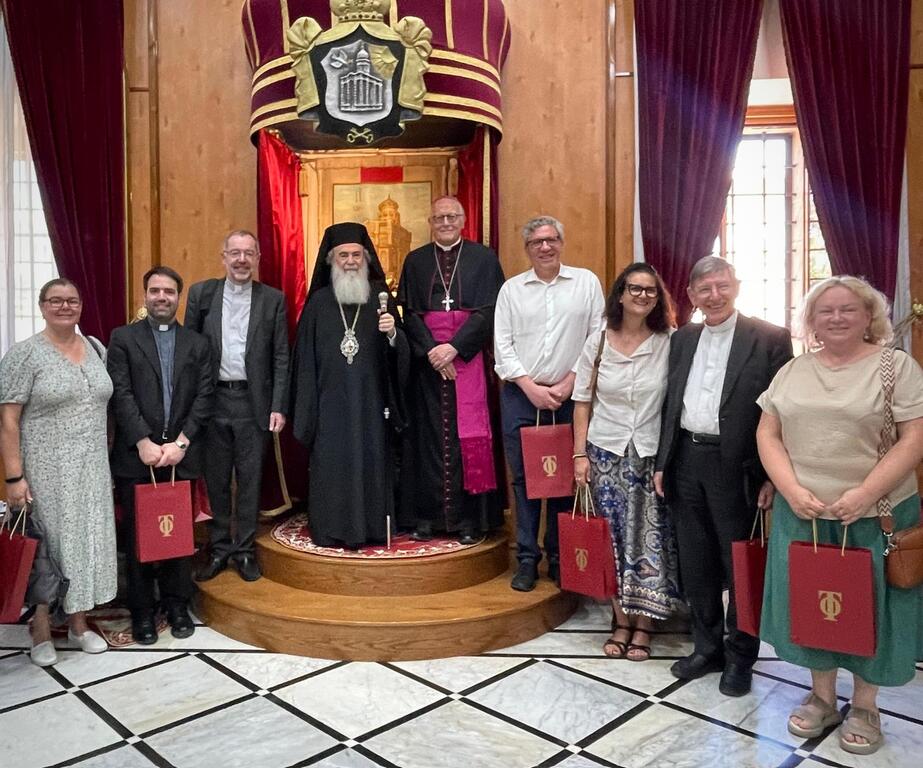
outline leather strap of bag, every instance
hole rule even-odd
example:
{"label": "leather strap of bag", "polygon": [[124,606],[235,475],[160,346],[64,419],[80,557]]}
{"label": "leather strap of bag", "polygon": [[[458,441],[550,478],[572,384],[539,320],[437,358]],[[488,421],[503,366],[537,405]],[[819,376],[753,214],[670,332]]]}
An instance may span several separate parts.
{"label": "leather strap of bag", "polygon": [[[895,443],[895,425],[892,407],[895,380],[894,365],[894,350],[890,347],[884,347],[881,352],[879,372],[884,400],[884,422],[881,430],[878,451],[879,461]],[[879,523],[887,542],[886,555],[893,547],[891,538],[894,531],[892,505],[889,498],[885,495],[877,501]]]}
{"label": "leather strap of bag", "polygon": [[606,339],[606,328],[604,327],[600,334],[600,338],[594,362],[590,385],[590,395],[591,395],[589,408],[588,421],[592,416],[597,390],[599,371],[602,356]]}

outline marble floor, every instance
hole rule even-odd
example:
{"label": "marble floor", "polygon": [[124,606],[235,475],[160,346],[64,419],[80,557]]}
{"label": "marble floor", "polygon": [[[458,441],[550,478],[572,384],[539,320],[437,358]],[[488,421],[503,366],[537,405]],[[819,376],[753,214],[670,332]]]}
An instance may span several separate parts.
{"label": "marble floor", "polygon": [[[717,693],[717,674],[683,684],[668,673],[670,663],[691,649],[688,635],[655,635],[652,659],[645,663],[607,660],[600,651],[609,626],[605,607],[588,601],[566,625],[530,642],[478,657],[399,663],[348,663],[279,655],[241,644],[201,625],[190,639],[176,641],[167,632],[154,647],[118,649],[94,657],[65,649],[57,666],[40,670],[29,662],[25,627],[0,626],[0,767],[79,766],[86,768],[206,768],[312,766],[320,768],[527,768],[531,766],[653,768],[839,766],[906,768],[923,764],[923,663],[911,685],[883,691],[880,698],[886,743],[874,757],[853,757],[839,750],[835,732],[805,742],[786,733],[786,714],[804,697],[808,679],[803,671],[775,658],[764,644],[750,696],[732,700]],[[840,681],[841,704],[848,702],[849,681]]]}

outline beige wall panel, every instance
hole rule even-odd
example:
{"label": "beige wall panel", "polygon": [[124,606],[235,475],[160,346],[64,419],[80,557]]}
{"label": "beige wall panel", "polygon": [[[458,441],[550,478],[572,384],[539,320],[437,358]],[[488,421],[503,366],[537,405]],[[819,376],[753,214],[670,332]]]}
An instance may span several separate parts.
{"label": "beige wall panel", "polygon": [[[923,1],[915,0],[912,6],[911,37],[911,67],[909,89],[907,156],[908,188],[909,243],[911,274],[911,296],[914,301],[923,300]],[[918,361],[923,362],[923,329],[917,324],[913,338],[913,352]]]}
{"label": "beige wall panel", "polygon": [[148,14],[149,0],[124,0],[124,53],[128,88],[146,88],[148,84]]}
{"label": "beige wall panel", "polygon": [[185,0],[156,0],[158,8],[159,65],[158,79],[161,215],[161,243],[160,262],[178,269],[187,284],[222,273],[219,257],[220,238],[231,228],[256,228],[256,152],[248,137],[250,75],[240,31],[240,0],[191,4]]}
{"label": "beige wall panel", "polygon": [[150,220],[151,212],[151,189],[150,184],[151,164],[149,120],[149,94],[145,91],[127,93],[127,125],[128,135],[127,176],[129,187],[128,241],[129,245],[129,305],[132,314],[142,303],[141,277],[152,265]]}
{"label": "beige wall panel", "polygon": [[554,215],[565,224],[567,239],[565,262],[589,268],[603,278],[606,272],[605,242],[606,182],[606,0],[504,0],[512,27],[512,46],[503,74],[504,111],[504,138],[499,149],[501,262],[508,276],[529,267],[518,231],[527,218],[544,213]]}

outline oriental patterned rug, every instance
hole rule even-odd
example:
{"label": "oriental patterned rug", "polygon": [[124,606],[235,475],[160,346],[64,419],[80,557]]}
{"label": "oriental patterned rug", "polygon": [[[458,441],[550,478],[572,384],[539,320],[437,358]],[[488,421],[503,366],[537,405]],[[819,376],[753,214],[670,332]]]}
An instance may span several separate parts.
{"label": "oriental patterned rug", "polygon": [[[102,607],[87,612],[88,627],[104,638],[111,648],[121,648],[134,645],[131,629],[131,619],[129,611],[125,608],[109,607]],[[155,616],[158,635],[168,631],[168,624],[164,615],[159,613]],[[53,627],[52,636],[56,639],[63,639],[67,637],[67,626]],[[65,645],[59,645],[63,649]]]}
{"label": "oriental patterned rug", "polygon": [[309,529],[307,513],[298,513],[274,526],[271,533],[273,540],[290,549],[301,552],[329,557],[336,557],[360,559],[401,559],[433,556],[460,551],[480,544],[484,539],[470,545],[462,545],[456,539],[438,535],[429,542],[414,541],[408,533],[400,533],[392,537],[390,550],[384,543],[368,544],[355,550],[351,549],[319,546],[312,541]]}

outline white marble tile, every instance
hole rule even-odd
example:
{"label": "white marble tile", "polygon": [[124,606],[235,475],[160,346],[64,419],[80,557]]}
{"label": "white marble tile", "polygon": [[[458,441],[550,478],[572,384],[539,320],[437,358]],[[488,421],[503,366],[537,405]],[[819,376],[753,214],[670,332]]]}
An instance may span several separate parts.
{"label": "white marble tile", "polygon": [[582,671],[599,678],[611,681],[648,695],[655,694],[676,682],[676,678],[669,672],[670,666],[675,662],[671,659],[653,659],[643,662],[635,662],[605,658],[599,659],[556,659],[557,662],[568,667]]}
{"label": "white marble tile", "polygon": [[337,741],[281,707],[261,697],[246,701],[160,733],[144,740],[176,768],[196,768],[216,764],[216,755],[220,755],[220,765],[224,768],[281,768],[303,760],[335,745]]}
{"label": "white marble tile", "polygon": [[612,613],[611,604],[607,601],[597,601],[591,598],[583,597],[575,612],[567,621],[560,625],[557,629],[572,630],[591,630],[606,631],[610,628]]}
{"label": "white marble tile", "polygon": [[624,768],[701,768],[705,766],[737,766],[749,768],[776,768],[789,756],[790,751],[778,745],[740,734],[663,706],[654,705],[588,746],[585,751],[613,762]]}
{"label": "white marble tile", "polygon": [[717,692],[718,675],[710,675],[691,681],[668,696],[666,700],[677,705],[754,733],[797,747],[803,744],[806,740],[790,734],[786,728],[790,714],[804,699],[807,693],[801,688],[756,675],[754,675],[751,693],[741,697],[726,697]]}
{"label": "white marble tile", "polygon": [[0,714],[0,766],[20,768],[31,768],[56,764],[121,741],[121,737],[73,695],[65,695]]}
{"label": "white marble tile", "polygon": [[0,660],[0,709],[4,709],[45,696],[63,691],[63,687],[54,680],[45,670],[34,665],[27,654],[19,654]]}
{"label": "white marble tile", "polygon": [[312,768],[380,768],[380,764],[370,760],[363,755],[350,749],[346,749],[341,751],[318,762],[312,764]]}
{"label": "white marble tile", "polygon": [[391,722],[442,698],[442,694],[399,673],[377,664],[356,662],[329,671],[292,685],[281,688],[275,695],[328,725],[340,733],[350,737],[355,737]]}
{"label": "white marble tile", "polygon": [[460,702],[454,701],[437,708],[412,721],[385,732],[365,742],[365,746],[400,768],[532,768],[560,751],[560,747]]}
{"label": "white marble tile", "polygon": [[263,650],[256,647],[233,639],[205,626],[197,626],[193,635],[187,638],[179,639],[173,637],[169,628],[160,633],[157,643],[149,647],[155,649],[180,650],[184,651],[211,650],[225,651],[246,650]]}
{"label": "white marble tile", "polygon": [[512,654],[525,657],[536,656],[583,655],[602,656],[602,647],[606,637],[606,633],[595,631],[577,632],[550,632],[529,641],[492,652],[484,655],[489,657],[492,653],[501,654]]}
{"label": "white marble tile", "polygon": [[461,692],[494,676],[523,663],[523,659],[496,657],[460,657],[423,661],[397,662],[393,665],[453,692]]}
{"label": "white marble tile", "polygon": [[85,692],[135,734],[141,734],[248,694],[249,690],[198,658],[186,656],[154,668],[137,671],[116,679],[88,687]]}
{"label": "white marble tile", "polygon": [[468,698],[494,710],[571,744],[575,743],[639,704],[643,698],[622,691],[605,684],[550,664],[539,662],[500,680],[472,694]]}
{"label": "white marble tile", "polygon": [[332,665],[334,661],[309,658],[291,655],[266,653],[208,653],[208,657],[216,661],[262,689],[267,689]]}
{"label": "white marble tile", "polygon": [[153,764],[142,754],[132,746],[124,746],[74,764],[74,768],[152,768]]}
{"label": "white marble tile", "polygon": [[83,685],[115,675],[127,672],[164,660],[177,657],[177,653],[111,649],[105,653],[97,655],[88,654],[78,651],[59,651],[59,661],[54,668],[75,685]]}
{"label": "white marble tile", "polygon": [[[839,748],[839,729],[835,730],[824,739],[812,752],[818,756],[852,768],[908,768],[921,762],[920,756],[923,752],[923,726],[883,714],[881,720],[885,742],[875,754],[866,756],[852,755]],[[923,701],[918,708],[918,716],[923,713]]]}
{"label": "white marble tile", "polygon": [[0,625],[0,647],[5,648],[29,648],[31,645],[31,637],[29,631],[29,627],[25,625]]}
{"label": "white marble tile", "polygon": [[580,755],[575,755],[566,759],[562,762],[556,764],[556,768],[599,768],[599,763],[595,761],[592,761]]}

